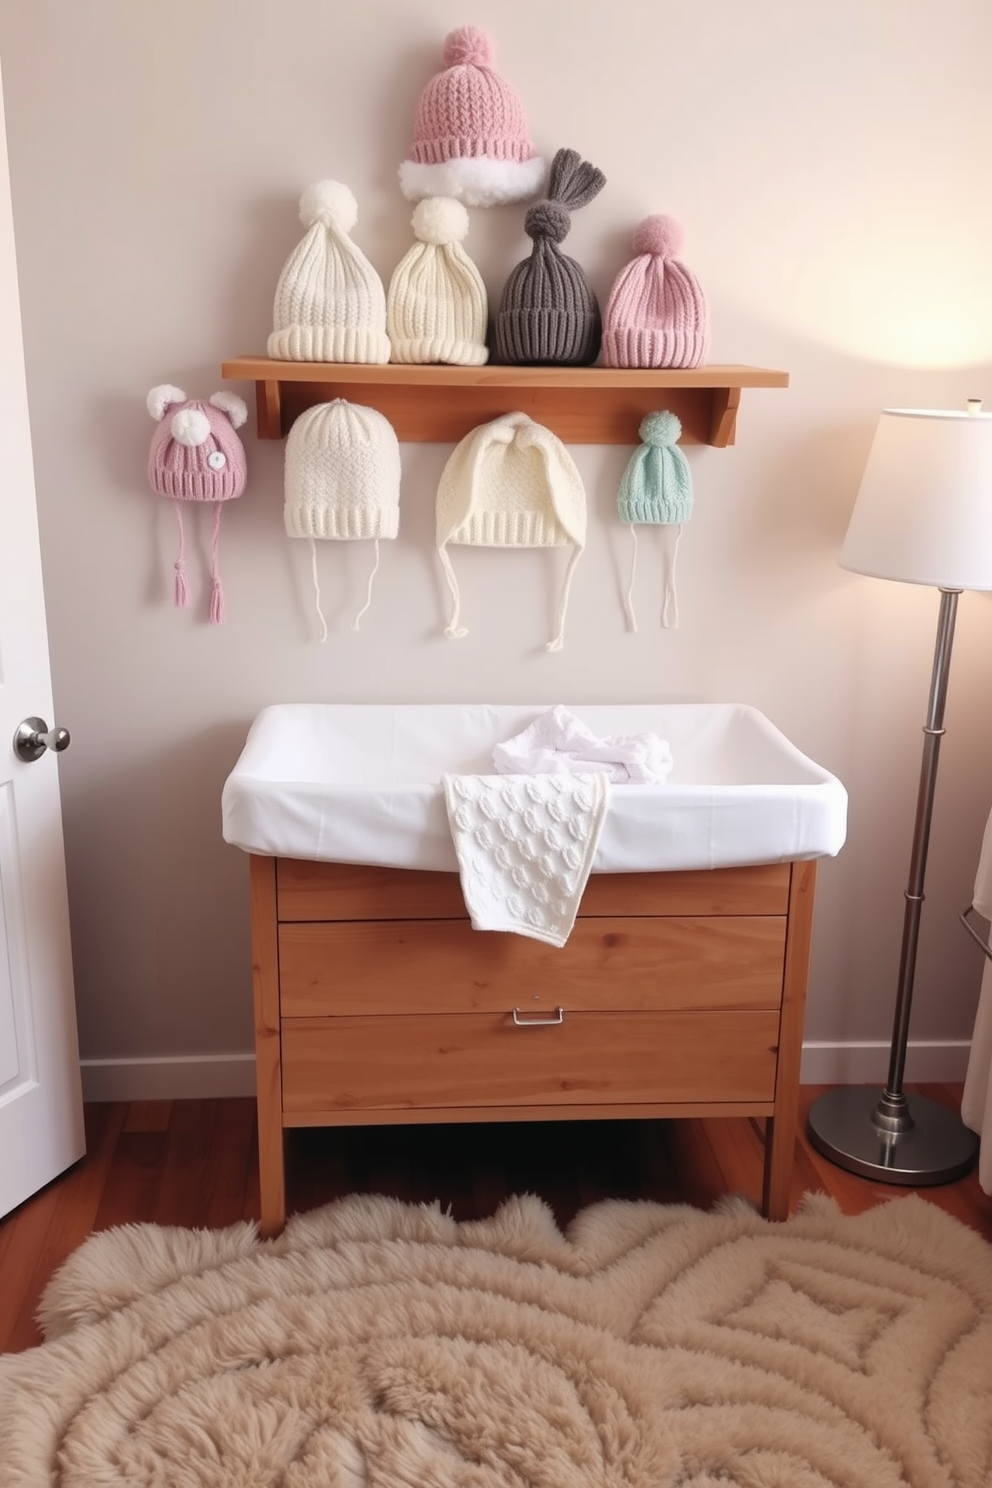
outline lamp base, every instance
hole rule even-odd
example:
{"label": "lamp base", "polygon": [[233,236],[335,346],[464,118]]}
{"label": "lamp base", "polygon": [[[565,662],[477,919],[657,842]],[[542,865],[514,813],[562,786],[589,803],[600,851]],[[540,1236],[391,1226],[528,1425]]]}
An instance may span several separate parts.
{"label": "lamp base", "polygon": [[808,1114],[808,1136],[814,1148],[842,1169],[879,1181],[906,1186],[932,1186],[952,1182],[968,1173],[976,1159],[980,1139],[950,1109],[916,1094],[907,1100],[911,1124],[906,1131],[886,1131],[873,1120],[884,1091],[870,1087],[840,1087],[816,1099]]}

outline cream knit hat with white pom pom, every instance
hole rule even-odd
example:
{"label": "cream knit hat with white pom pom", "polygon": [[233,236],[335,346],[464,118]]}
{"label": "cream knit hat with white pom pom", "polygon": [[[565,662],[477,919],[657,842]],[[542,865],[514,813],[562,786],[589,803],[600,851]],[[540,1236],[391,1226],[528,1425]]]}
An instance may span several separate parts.
{"label": "cream knit hat with white pom pom", "polygon": [[385,291],[376,270],[348,235],[357,221],[357,203],[350,189],[339,182],[324,180],[309,186],[300,199],[300,218],[309,230],[288,258],[278,281],[274,304],[274,329],[268,340],[268,356],[285,360],[387,364],[391,352],[386,329]]}
{"label": "cream knit hat with white pom pom", "polygon": [[413,212],[412,227],[418,240],[399,263],[391,278],[387,299],[387,326],[393,362],[421,364],[440,363],[478,367],[487,361],[486,335],[488,307],[486,289],[478,270],[460,245],[468,231],[469,219],[465,206],[451,197],[430,197],[420,202]]}

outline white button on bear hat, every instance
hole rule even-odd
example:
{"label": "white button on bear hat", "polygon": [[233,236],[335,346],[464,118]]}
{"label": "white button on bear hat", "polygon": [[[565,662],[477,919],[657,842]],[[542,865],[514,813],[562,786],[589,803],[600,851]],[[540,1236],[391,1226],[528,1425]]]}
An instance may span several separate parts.
{"label": "white button on bear hat", "polygon": [[385,289],[375,268],[349,235],[357,220],[357,202],[349,188],[339,182],[322,180],[306,188],[300,200],[300,217],[308,231],[289,256],[279,278],[274,301],[274,328],[268,339],[268,356],[278,359],[304,361],[386,364],[391,356],[387,333]]}
{"label": "white button on bear hat", "polygon": [[517,411],[474,429],[457,445],[442,471],[436,502],[436,544],[453,603],[445,635],[461,639],[468,632],[460,626],[460,594],[447,549],[448,543],[500,547],[573,546],[557,608],[554,637],[546,646],[552,651],[562,650],[566,610],[572,578],[586,541],[586,501],[580,474],[562,441],[553,432]]}
{"label": "white button on bear hat", "polygon": [[317,616],[321,626],[321,640],[327,640],[327,626],[321,609],[315,540],[367,539],[375,541],[375,562],[369,578],[365,602],[351,626],[355,631],[370,605],[373,581],[379,565],[379,539],[398,536],[401,465],[398,439],[389,421],[376,410],[339,399],[310,408],[294,422],[286,442],[284,520],[287,535],[309,540]]}

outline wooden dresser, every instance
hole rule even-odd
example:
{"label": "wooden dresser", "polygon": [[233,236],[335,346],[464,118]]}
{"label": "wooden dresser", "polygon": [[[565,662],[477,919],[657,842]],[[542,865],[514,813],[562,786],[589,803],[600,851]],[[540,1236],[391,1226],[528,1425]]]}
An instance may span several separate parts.
{"label": "wooden dresser", "polygon": [[562,950],[516,935],[472,930],[456,874],[342,865],[250,855],[251,903],[262,1233],[276,1235],[285,1223],[284,1128],[347,1124],[754,1115],[768,1118],[763,1204],[769,1218],[785,1218],[795,1138],[802,1034],[816,861],[706,871],[592,875],[573,932]]}

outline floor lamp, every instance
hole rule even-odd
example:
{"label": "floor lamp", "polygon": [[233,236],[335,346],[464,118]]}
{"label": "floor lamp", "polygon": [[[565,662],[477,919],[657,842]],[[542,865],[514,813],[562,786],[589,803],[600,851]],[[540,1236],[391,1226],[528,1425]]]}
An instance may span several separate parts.
{"label": "floor lamp", "polygon": [[963,1176],[974,1163],[979,1140],[952,1111],[915,1094],[907,1099],[903,1084],[929,836],[957,602],[961,590],[992,590],[992,414],[982,413],[980,400],[970,400],[966,411],[885,410],[881,414],[840,558],[841,567],[874,577],[935,586],[940,592],[940,606],[909,873],[888,1078],[885,1088],[841,1087],[816,1100],[809,1111],[808,1130],[812,1146],[840,1167],[881,1181],[912,1186],[937,1185]]}

